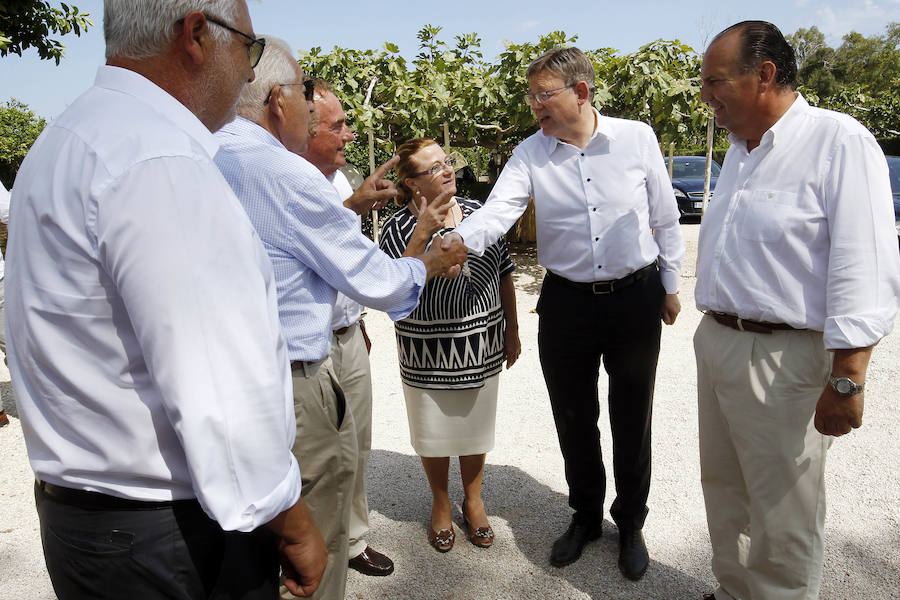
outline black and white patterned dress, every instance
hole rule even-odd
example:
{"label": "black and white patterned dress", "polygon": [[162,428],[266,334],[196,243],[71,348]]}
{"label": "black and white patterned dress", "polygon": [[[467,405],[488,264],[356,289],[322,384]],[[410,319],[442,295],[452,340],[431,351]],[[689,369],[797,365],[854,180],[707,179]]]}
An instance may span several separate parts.
{"label": "black and white patterned dress", "polygon": [[[504,348],[505,319],[500,300],[500,278],[515,270],[503,238],[487,248],[482,257],[469,256],[470,280],[463,275],[454,279],[434,278],[425,286],[418,306],[407,318],[395,323],[399,359],[412,446],[419,456],[438,457],[483,454],[493,448],[499,380]],[[406,206],[396,212],[383,228],[381,248],[394,258],[403,254],[418,220]],[[464,218],[481,206],[475,201],[456,198]]]}
{"label": "black and white patterned dress", "polygon": [[[439,389],[461,389],[481,387],[485,378],[500,372],[502,364],[505,324],[500,301],[499,279],[514,270],[504,238],[499,238],[480,258],[470,254],[468,261],[471,277],[460,276],[454,279],[434,278],[424,288],[418,307],[406,318],[395,323],[402,380],[413,387]],[[384,224],[380,245],[383,251],[395,258],[401,256],[410,241],[417,219],[405,205]],[[464,218],[480,207],[478,201],[456,198]],[[441,235],[451,230],[442,228]]]}

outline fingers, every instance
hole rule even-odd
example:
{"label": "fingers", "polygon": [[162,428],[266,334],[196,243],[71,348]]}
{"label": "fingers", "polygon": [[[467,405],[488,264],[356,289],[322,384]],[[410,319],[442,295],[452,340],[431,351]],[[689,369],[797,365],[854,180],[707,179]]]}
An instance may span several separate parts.
{"label": "fingers", "polygon": [[378,180],[382,179],[385,173],[395,167],[401,158],[395,154],[393,157],[383,164],[377,167],[373,172],[367,179],[373,179],[373,178]]}
{"label": "fingers", "polygon": [[453,244],[454,240],[461,244],[463,243],[463,239],[458,233],[450,232],[442,237],[441,245],[441,249],[445,250],[449,250]]}

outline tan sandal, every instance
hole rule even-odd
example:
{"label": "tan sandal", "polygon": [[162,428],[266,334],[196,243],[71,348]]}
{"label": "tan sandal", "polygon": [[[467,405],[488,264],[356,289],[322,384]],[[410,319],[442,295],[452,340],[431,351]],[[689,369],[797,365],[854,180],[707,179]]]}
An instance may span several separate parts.
{"label": "tan sandal", "polygon": [[467,537],[476,547],[483,548],[489,548],[493,543],[495,535],[490,525],[486,527],[481,527],[473,528],[468,519],[463,504],[463,515],[464,523],[467,529]]}
{"label": "tan sandal", "polygon": [[447,552],[453,548],[455,540],[455,532],[451,523],[450,529],[442,529],[436,532],[433,529],[429,528],[428,540],[433,547],[440,552]]}

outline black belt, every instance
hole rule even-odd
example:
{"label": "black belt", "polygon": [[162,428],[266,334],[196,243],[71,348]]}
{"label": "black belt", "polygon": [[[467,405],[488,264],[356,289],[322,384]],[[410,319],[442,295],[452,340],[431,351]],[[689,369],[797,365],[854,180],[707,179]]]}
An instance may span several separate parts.
{"label": "black belt", "polygon": [[42,481],[36,481],[35,486],[40,489],[46,497],[61,503],[91,510],[156,510],[174,507],[180,504],[197,504],[197,499],[191,499],[164,501],[147,501],[117,497],[102,493],[65,487]]}
{"label": "black belt", "polygon": [[740,318],[734,315],[718,312],[710,311],[706,313],[719,323],[723,325],[739,331],[746,331],[765,334],[770,334],[774,331],[802,330],[784,323],[759,322]]}
{"label": "black belt", "polygon": [[597,295],[611,294],[628,287],[644,279],[657,270],[657,262],[655,261],[648,265],[626,276],[619,279],[613,280],[589,282],[580,282],[572,281],[548,270],[547,277],[552,279],[572,288],[590,292]]}

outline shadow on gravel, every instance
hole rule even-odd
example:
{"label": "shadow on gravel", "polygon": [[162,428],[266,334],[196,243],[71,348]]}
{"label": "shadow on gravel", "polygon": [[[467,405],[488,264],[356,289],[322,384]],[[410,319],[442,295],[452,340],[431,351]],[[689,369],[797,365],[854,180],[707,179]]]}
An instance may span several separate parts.
{"label": "shadow on gravel", "polygon": [[527,293],[537,295],[540,291],[545,271],[546,270],[537,263],[537,257],[536,246],[533,244],[518,243],[509,245],[510,256],[516,268],[512,275],[517,289]]}
{"label": "shadow on gravel", "polygon": [[378,594],[365,598],[418,599],[445,598],[457,600],[565,598],[558,594],[565,586],[555,585],[555,592],[534,588],[535,584],[548,585],[547,577],[564,580],[593,599],[693,599],[709,591],[706,583],[654,560],[651,547],[651,564],[645,577],[637,583],[624,579],[617,570],[618,540],[616,526],[606,519],[603,538],[588,545],[579,561],[560,570],[548,564],[551,542],[566,529],[571,515],[566,496],[550,488],[516,467],[488,463],[485,472],[483,496],[491,521],[505,520],[513,537],[503,531],[492,549],[477,549],[466,541],[460,506],[463,494],[456,460],[451,460],[450,491],[454,504],[454,526],[457,531],[456,545],[451,552],[440,554],[428,547],[425,538],[431,498],[419,457],[378,449],[371,452],[368,469],[369,479],[390,485],[368,485],[369,508],[394,522],[420,524],[413,538],[401,542],[401,546],[409,545],[406,556],[394,556],[398,571],[378,584]]}

